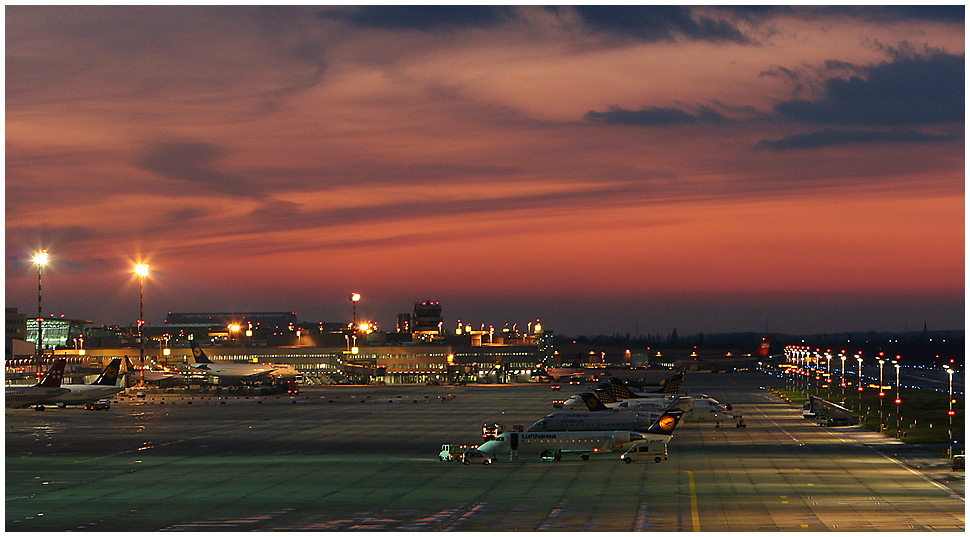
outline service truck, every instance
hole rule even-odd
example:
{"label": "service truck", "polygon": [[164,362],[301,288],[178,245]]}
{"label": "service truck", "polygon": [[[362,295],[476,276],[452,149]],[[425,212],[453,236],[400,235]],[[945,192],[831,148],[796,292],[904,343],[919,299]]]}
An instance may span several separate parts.
{"label": "service truck", "polygon": [[451,444],[442,444],[439,453],[439,461],[453,461],[458,460],[461,455],[466,452],[475,450],[478,446],[474,446]]}
{"label": "service truck", "polygon": [[667,459],[668,454],[667,449],[667,442],[663,439],[652,439],[641,442],[635,444],[619,458],[626,463],[630,463],[640,461],[652,460],[658,463]]}

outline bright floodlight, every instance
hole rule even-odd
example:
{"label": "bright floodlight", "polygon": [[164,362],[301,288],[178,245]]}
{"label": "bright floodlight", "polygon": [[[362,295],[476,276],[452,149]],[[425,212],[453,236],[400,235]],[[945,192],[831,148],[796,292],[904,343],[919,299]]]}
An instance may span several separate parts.
{"label": "bright floodlight", "polygon": [[136,274],[142,277],[147,277],[149,270],[149,265],[143,263],[135,266],[134,271]]}
{"label": "bright floodlight", "polygon": [[361,295],[360,294],[355,292],[351,296],[351,300],[354,302],[356,302],[360,300],[361,299]]}
{"label": "bright floodlight", "polygon": [[44,250],[39,254],[32,259],[35,264],[43,266],[48,262],[49,256],[46,250]]}

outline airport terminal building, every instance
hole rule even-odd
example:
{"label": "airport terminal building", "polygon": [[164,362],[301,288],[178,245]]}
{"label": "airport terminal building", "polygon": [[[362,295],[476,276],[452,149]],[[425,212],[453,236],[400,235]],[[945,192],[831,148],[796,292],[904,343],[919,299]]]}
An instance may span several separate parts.
{"label": "airport terminal building", "polygon": [[[501,383],[528,382],[555,359],[551,332],[542,331],[538,323],[528,333],[520,334],[513,327],[498,331],[475,330],[459,323],[456,332],[444,331],[439,301],[415,302],[413,314],[399,314],[397,332],[381,332],[365,327],[335,323],[299,323],[295,312],[229,312],[169,313],[164,323],[145,326],[143,345],[132,326],[106,327],[84,327],[89,323],[61,319],[44,321],[45,365],[51,361],[51,354],[68,358],[68,376],[94,371],[114,358],[130,358],[135,367],[176,366],[193,360],[189,342],[198,342],[212,361],[219,362],[277,363],[293,366],[305,384],[360,383],[412,384]],[[8,339],[37,338],[36,320],[8,311]],[[43,368],[31,350],[7,353],[7,375]],[[198,382],[198,377],[186,375],[186,383]]]}
{"label": "airport terminal building", "polygon": [[[223,346],[203,347],[207,355],[213,361],[289,364],[298,370],[305,384],[327,384],[341,382],[358,383],[415,384],[433,383],[452,384],[460,382],[475,383],[504,383],[529,382],[543,360],[536,345],[505,345],[480,347],[426,344],[358,347],[356,354],[343,347],[251,347]],[[191,348],[161,348],[154,346],[145,349],[146,361],[166,366],[188,363],[191,358]],[[115,357],[129,357],[137,365],[139,361],[139,349],[129,347],[88,349],[85,353],[88,361],[105,363]],[[55,351],[58,356],[75,354],[73,349]]]}

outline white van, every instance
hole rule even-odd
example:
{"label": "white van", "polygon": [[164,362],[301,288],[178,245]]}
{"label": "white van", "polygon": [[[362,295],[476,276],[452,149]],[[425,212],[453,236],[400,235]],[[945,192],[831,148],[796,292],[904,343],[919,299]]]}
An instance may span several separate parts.
{"label": "white van", "polygon": [[668,454],[666,441],[663,439],[652,439],[635,444],[619,458],[628,464],[637,461],[645,461],[651,459],[658,463],[667,459]]}

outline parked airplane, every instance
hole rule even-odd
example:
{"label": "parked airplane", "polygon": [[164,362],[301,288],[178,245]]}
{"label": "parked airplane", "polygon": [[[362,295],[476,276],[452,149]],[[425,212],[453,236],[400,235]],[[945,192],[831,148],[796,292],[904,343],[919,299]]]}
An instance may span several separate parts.
{"label": "parked airplane", "polygon": [[640,432],[646,432],[665,411],[681,411],[686,413],[692,407],[692,400],[688,397],[682,397],[670,403],[663,403],[665,408],[657,408],[655,412],[641,411],[627,411],[613,410],[603,407],[597,412],[565,412],[553,413],[537,421],[526,429],[526,432],[561,431],[585,431],[624,430]]}
{"label": "parked airplane", "polygon": [[626,430],[596,431],[541,432],[537,433],[517,432],[503,433],[495,438],[482,444],[478,450],[491,455],[508,454],[511,460],[512,454],[538,454],[560,460],[563,453],[575,453],[585,460],[592,454],[626,451],[635,444],[659,438],[669,440],[683,414],[683,410],[666,410],[644,433]]}
{"label": "parked airplane", "polygon": [[45,398],[35,404],[39,405],[56,405],[61,407],[86,403],[110,397],[124,390],[124,385],[117,385],[121,362],[121,358],[116,358],[111,360],[102,372],[92,384],[72,384],[62,385],[68,392],[52,397]]}
{"label": "parked airplane", "polygon": [[70,390],[61,386],[67,359],[57,359],[45,374],[40,382],[31,386],[5,385],[5,406],[18,408],[29,406],[39,401],[58,395],[66,393]]}
{"label": "parked airplane", "polygon": [[194,362],[187,365],[192,368],[206,373],[217,378],[221,381],[233,382],[266,380],[278,368],[274,365],[270,365],[251,363],[216,363],[211,361],[195,341],[190,341]]}
{"label": "parked airplane", "polygon": [[127,373],[126,383],[130,385],[134,383],[139,383],[143,379],[146,383],[153,384],[175,383],[181,381],[182,377],[179,373],[171,371],[157,364],[154,360],[150,360],[150,367],[143,369],[137,369],[132,363],[129,357],[125,356]]}
{"label": "parked airplane", "polygon": [[[563,407],[575,407],[581,404],[591,411],[616,410],[626,409],[631,410],[654,410],[684,396],[668,395],[659,398],[659,394],[646,394],[642,396],[607,403],[599,399],[599,389],[596,394],[586,392],[572,397],[563,403]],[[733,414],[729,405],[723,405],[716,400],[704,394],[696,394],[688,396],[694,403],[686,412],[685,419],[692,421],[709,421],[718,422],[725,420],[740,418],[740,415]],[[622,396],[630,393],[620,381],[617,392]],[[606,397],[612,398],[611,394],[605,393]]]}

